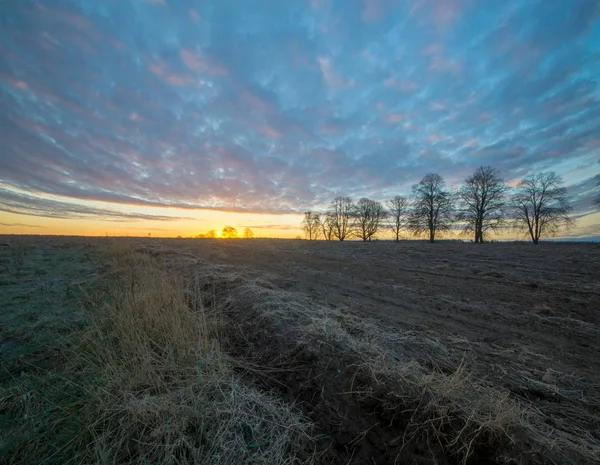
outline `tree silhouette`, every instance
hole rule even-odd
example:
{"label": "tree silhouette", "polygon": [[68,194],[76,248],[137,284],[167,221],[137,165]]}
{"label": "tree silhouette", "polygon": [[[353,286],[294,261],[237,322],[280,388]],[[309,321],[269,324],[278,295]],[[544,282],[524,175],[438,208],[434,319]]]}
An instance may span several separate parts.
{"label": "tree silhouette", "polygon": [[400,231],[408,225],[408,203],[407,199],[401,196],[395,196],[394,198],[387,201],[388,211],[388,216],[390,219],[389,225],[395,237],[395,241],[399,242]]}
{"label": "tree silhouette", "polygon": [[387,216],[387,213],[383,206],[380,202],[374,201],[367,198],[361,198],[352,208],[352,213],[353,227],[357,234],[364,242],[369,241],[375,237],[381,225]]}
{"label": "tree silhouette", "polygon": [[353,206],[352,200],[348,197],[336,197],[331,204],[329,214],[331,218],[333,230],[333,236],[337,238],[338,240],[343,241],[350,236],[352,227],[351,223]]}
{"label": "tree silhouette", "polygon": [[465,181],[458,193],[461,203],[457,220],[464,223],[464,233],[474,233],[474,243],[482,243],[488,230],[496,231],[502,227],[505,218],[507,184],[496,169],[489,166],[481,166],[469,177]]}
{"label": "tree silhouette", "polygon": [[321,224],[320,215],[311,211],[304,212],[304,218],[302,224],[302,228],[305,234],[305,237],[309,240],[316,240],[319,238],[321,231]]}
{"label": "tree silhouette", "polygon": [[520,182],[512,199],[515,216],[514,222],[516,227],[527,230],[533,243],[537,244],[543,235],[555,235],[562,226],[568,228],[572,226],[574,222],[569,216],[571,208],[568,202],[567,191],[560,176],[553,172],[544,172],[528,176]]}
{"label": "tree silhouette", "polygon": [[254,234],[252,230],[248,227],[247,227],[244,229],[243,236],[245,239],[250,239],[254,237]]}
{"label": "tree silhouette", "polygon": [[234,227],[230,226],[226,226],[222,229],[221,233],[221,237],[224,238],[232,239],[238,237],[238,233],[236,229]]}
{"label": "tree silhouette", "polygon": [[452,214],[453,205],[451,193],[445,189],[445,182],[440,175],[433,173],[429,173],[423,177],[421,181],[412,188],[414,197],[413,210],[409,220],[409,227],[412,231],[414,235],[428,234],[430,243],[434,242],[437,235],[449,229],[452,222]]}
{"label": "tree silhouette", "polygon": [[325,240],[330,241],[333,239],[334,225],[333,217],[329,211],[327,213],[320,215],[320,222],[321,230]]}

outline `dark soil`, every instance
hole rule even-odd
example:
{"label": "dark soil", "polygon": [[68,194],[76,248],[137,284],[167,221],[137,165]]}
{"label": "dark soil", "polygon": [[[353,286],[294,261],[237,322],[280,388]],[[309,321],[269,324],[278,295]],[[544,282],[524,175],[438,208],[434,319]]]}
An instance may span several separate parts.
{"label": "dark soil", "polygon": [[[596,440],[600,440],[600,353],[597,342],[600,336],[600,247],[595,244],[475,244],[402,242],[348,243],[256,239],[252,240],[181,240],[164,242],[158,247],[214,264],[232,265],[247,277],[263,277],[278,288],[307,295],[314,300],[378,322],[385,330],[418,335],[426,343],[402,348],[403,355],[434,369],[450,373],[464,362],[479,381],[510,390],[515,398],[544,412],[557,430],[575,422]],[[386,392],[377,392],[366,380],[361,388],[361,374],[343,354],[321,350],[319,355],[300,353],[290,360],[285,340],[274,340],[276,331],[266,326],[263,333],[245,334],[244,354],[260,355],[264,365],[285,367],[271,372],[262,382],[298,404],[320,425],[330,446],[324,463],[404,463],[455,463],[454,457],[442,458],[435,444],[416,443],[399,455],[399,444],[406,419],[384,410]],[[475,452],[468,463],[493,463],[494,449],[483,448]],[[360,392],[363,387],[369,395],[343,394],[350,391]]]}

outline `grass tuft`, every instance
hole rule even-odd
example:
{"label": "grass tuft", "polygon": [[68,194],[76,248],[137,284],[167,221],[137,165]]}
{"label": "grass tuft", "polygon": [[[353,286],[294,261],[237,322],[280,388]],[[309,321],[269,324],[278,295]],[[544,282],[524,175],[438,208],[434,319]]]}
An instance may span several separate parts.
{"label": "grass tuft", "polygon": [[303,457],[309,461],[310,424],[288,406],[244,383],[232,370],[232,365],[220,347],[218,336],[219,319],[203,304],[206,300],[200,289],[190,297],[182,292],[181,279],[145,256],[129,255],[117,259],[119,266],[118,277],[103,303],[93,311],[91,326],[83,338],[81,359],[100,376],[98,384],[89,388],[94,391],[95,420],[87,428],[92,446],[80,459],[103,463],[225,463],[297,463]]}
{"label": "grass tuft", "polygon": [[293,407],[256,388],[234,371],[232,361],[222,349],[219,339],[220,317],[208,303],[212,299],[210,290],[197,287],[184,294],[181,279],[150,257],[133,253],[130,248],[115,242],[106,253],[112,260],[109,283],[96,287],[86,302],[90,314],[85,327],[70,335],[70,342],[63,347],[65,354],[64,366],[54,372],[23,375],[0,389],[0,412],[3,418],[17,418],[20,426],[8,435],[0,434],[0,455],[5,463],[36,463],[55,464],[82,463],[164,464],[205,463],[233,464],[312,463],[314,456],[312,451],[311,424]]}

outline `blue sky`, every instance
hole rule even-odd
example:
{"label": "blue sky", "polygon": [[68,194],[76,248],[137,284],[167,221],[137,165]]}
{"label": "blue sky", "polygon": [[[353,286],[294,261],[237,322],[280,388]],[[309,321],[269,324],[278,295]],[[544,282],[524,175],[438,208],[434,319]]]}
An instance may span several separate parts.
{"label": "blue sky", "polygon": [[[15,1],[0,2],[0,138],[0,214],[17,215],[35,227],[37,218],[85,218],[107,221],[194,220],[211,211],[272,215],[270,219],[324,206],[336,195],[382,199],[407,192],[426,172],[439,172],[453,186],[481,165],[493,165],[511,182],[535,171],[557,170],[569,184],[578,216],[589,216],[596,191],[592,177],[600,171],[600,3],[593,0],[494,1],[458,0],[258,0]],[[588,218],[589,227],[583,235],[600,234]],[[13,218],[3,224],[23,224]]]}

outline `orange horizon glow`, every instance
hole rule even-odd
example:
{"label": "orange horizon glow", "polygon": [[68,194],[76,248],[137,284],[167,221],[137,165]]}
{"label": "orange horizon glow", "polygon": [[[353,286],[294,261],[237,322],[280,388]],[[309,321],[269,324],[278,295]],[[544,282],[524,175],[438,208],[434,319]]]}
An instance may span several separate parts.
{"label": "orange horizon glow", "polygon": [[280,215],[233,213],[213,211],[197,211],[198,218],[188,219],[175,219],[167,221],[148,220],[124,221],[110,221],[102,219],[64,219],[40,217],[35,217],[4,212],[0,214],[0,234],[17,234],[83,236],[103,237],[108,236],[117,237],[173,237],[195,237],[211,230],[215,231],[217,237],[221,237],[222,229],[226,226],[233,226],[241,237],[245,228],[249,227],[254,233],[254,237],[277,238],[295,238],[302,234],[301,227],[302,215]]}
{"label": "orange horizon glow", "polygon": [[[214,230],[217,237],[221,237],[222,229],[226,226],[233,226],[241,237],[245,228],[250,228],[256,238],[275,238],[292,239],[304,236],[301,226],[303,214],[244,213],[210,210],[116,204],[99,201],[82,201],[56,196],[44,196],[45,198],[124,215],[122,218],[48,218],[8,212],[0,212],[0,234],[67,235],[71,236],[120,237],[154,237],[175,238],[179,236],[190,238]],[[576,225],[571,231],[559,234],[556,238],[571,238],[575,239],[600,236],[600,211],[587,213],[578,219]],[[502,240],[527,240],[526,235],[512,230],[507,230],[498,235],[491,235],[489,239]],[[465,236],[456,231],[445,238],[470,240],[470,236]],[[391,233],[387,231],[378,236],[382,239],[391,239]],[[125,215],[146,215],[142,218],[130,218]],[[409,234],[405,233],[403,239],[414,239]]]}
{"label": "orange horizon glow", "polygon": [[[0,235],[54,235],[100,237],[125,237],[184,238],[194,238],[211,230],[215,231],[217,238],[222,238],[222,229],[226,226],[233,226],[241,239],[245,227],[252,229],[255,238],[275,238],[286,239],[305,238],[301,227],[302,215],[284,215],[286,222],[282,221],[281,215],[249,214],[218,212],[210,212],[210,216],[225,217],[225,221],[213,222],[207,218],[192,220],[155,221],[143,220],[125,223],[102,220],[80,219],[61,219],[37,217],[7,213],[0,214]],[[569,238],[577,239],[600,235],[600,212],[596,212],[579,219],[574,229],[550,239],[562,239]],[[512,240],[529,240],[525,234],[509,230],[497,235],[491,235],[488,239],[501,241]],[[441,238],[470,240],[471,236],[465,236],[456,231]],[[391,233],[387,231],[379,235],[379,239],[391,239]],[[401,239],[417,239],[405,231]],[[265,227],[266,220],[272,220],[273,227]],[[295,221],[290,221],[289,216],[293,216]]]}

